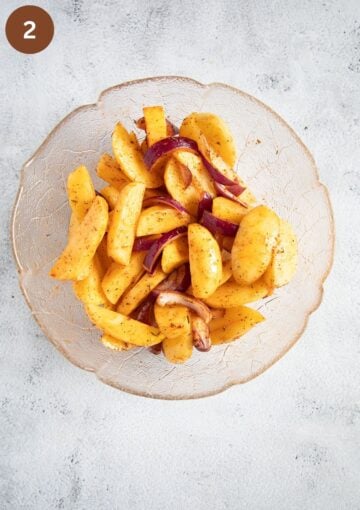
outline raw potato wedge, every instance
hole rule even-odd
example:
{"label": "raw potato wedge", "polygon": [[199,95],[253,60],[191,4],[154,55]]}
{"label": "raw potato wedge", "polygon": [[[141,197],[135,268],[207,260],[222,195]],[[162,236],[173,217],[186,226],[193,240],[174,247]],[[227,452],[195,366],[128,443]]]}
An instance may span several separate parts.
{"label": "raw potato wedge", "polygon": [[98,163],[96,171],[98,176],[115,188],[120,191],[121,191],[124,186],[130,182],[128,178],[123,174],[117,162],[110,155],[105,153],[101,157]]}
{"label": "raw potato wedge", "polygon": [[198,298],[203,299],[213,294],[219,285],[222,277],[222,260],[219,245],[210,232],[204,227],[196,223],[189,225],[188,232],[189,255],[192,289],[193,295]]}
{"label": "raw potato wedge", "polygon": [[191,357],[193,349],[193,343],[192,336],[191,332],[186,335],[175,338],[166,338],[163,340],[162,347],[165,356],[168,361],[172,363],[179,364],[183,363]]}
{"label": "raw potato wedge", "polygon": [[222,285],[209,297],[203,300],[207,305],[213,308],[230,308],[256,301],[264,297],[268,294],[268,286],[261,280],[260,280],[251,285],[239,285],[231,279]]}
{"label": "raw potato wedge", "polygon": [[275,246],[271,262],[266,271],[263,278],[265,282],[269,287],[271,289],[285,285],[290,282],[296,270],[297,264],[297,239],[290,224],[284,220],[280,220],[278,240]]}
{"label": "raw potato wedge", "polygon": [[117,339],[112,336],[107,334],[103,334],[101,338],[101,341],[104,346],[110,349],[117,351],[127,351],[135,348],[139,346]]}
{"label": "raw potato wedge", "polygon": [[213,201],[212,208],[212,212],[215,216],[219,218],[239,225],[242,219],[249,211],[249,209],[244,207],[240,204],[232,200],[222,197],[216,197]]}
{"label": "raw potato wedge", "polygon": [[104,270],[104,271],[108,271],[107,270],[112,263],[112,261],[107,252],[107,234],[105,234],[97,249],[96,253],[99,257],[99,259]]}
{"label": "raw potato wedge", "polygon": [[191,115],[184,119],[180,129],[180,135],[194,139],[197,135],[197,130],[193,129],[195,124],[206,138],[208,142],[213,148],[231,168],[234,166],[236,161],[236,148],[234,140],[226,123],[219,117],[211,113],[192,113]]}
{"label": "raw potato wedge", "polygon": [[97,196],[94,200],[87,214],[81,223],[71,236],[66,247],[54,265],[50,272],[50,276],[60,280],[82,280],[88,276],[91,262],[100,243],[105,233],[108,221],[108,205],[104,198]]}
{"label": "raw potato wedge", "polygon": [[130,183],[124,187],[120,193],[118,200],[112,214],[112,218],[108,230],[108,254],[113,260],[119,264],[127,265],[130,261],[135,235],[137,225],[141,210],[143,198],[145,190],[145,185],[141,183]]}
{"label": "raw potato wedge", "polygon": [[106,200],[109,206],[110,211],[111,210],[115,208],[115,206],[120,194],[119,190],[113,186],[110,185],[105,187],[100,191],[101,196],[103,196]]}
{"label": "raw potato wedge", "polygon": [[74,233],[80,224],[81,223],[77,218],[76,214],[73,211],[71,214],[68,230],[68,242],[70,239],[74,234]]}
{"label": "raw potato wedge", "polygon": [[143,183],[148,188],[155,188],[159,187],[163,184],[163,180],[160,174],[154,171],[150,171],[146,166],[144,162],[142,153],[122,124],[118,123],[116,124],[112,137],[112,146],[114,155],[116,160],[124,174],[132,181]]}
{"label": "raw potato wedge", "polygon": [[92,180],[86,167],[82,165],[69,174],[67,181],[67,190],[70,206],[74,215],[81,222],[85,216],[94,200],[96,195]]}
{"label": "raw potato wedge", "polygon": [[107,270],[102,282],[102,288],[107,298],[111,303],[116,304],[119,299],[128,287],[134,283],[139,276],[144,271],[142,266],[145,255],[145,252],[133,252],[130,261],[128,265],[120,265],[114,262],[110,266]]}
{"label": "raw potato wedge", "polygon": [[138,346],[147,347],[158,344],[164,340],[164,335],[162,335],[158,328],[152,327],[111,310],[92,304],[86,306],[86,311],[90,320],[94,324],[106,334],[127,343],[129,342]]}
{"label": "raw potato wedge", "polygon": [[144,107],[143,109],[147,139],[147,142],[149,147],[158,141],[162,139],[167,137],[167,125],[164,110],[162,106],[154,106],[150,107]]}
{"label": "raw potato wedge", "polygon": [[223,260],[222,265],[222,276],[218,286],[220,286],[228,281],[232,276],[232,269],[231,264],[231,260],[230,258],[227,260]]}
{"label": "raw potato wedge", "polygon": [[214,186],[212,180],[201,159],[198,155],[188,151],[180,150],[175,152],[175,158],[182,164],[189,169],[193,177],[194,182],[197,183],[200,192],[208,192],[212,196],[216,195]]}
{"label": "raw potato wedge", "polygon": [[187,209],[191,215],[196,216],[198,208],[198,204],[200,199],[200,194],[192,182],[187,187],[183,181],[177,162],[176,158],[170,158],[167,163],[165,168],[164,179],[166,187],[170,195]]}
{"label": "raw potato wedge", "polygon": [[136,235],[137,237],[156,234],[166,233],[178,227],[187,225],[190,223],[191,219],[190,215],[176,210],[172,208],[160,205],[156,205],[145,209],[141,212],[137,226]]}
{"label": "raw potato wedge", "polygon": [[162,306],[155,304],[154,309],[155,318],[161,332],[168,338],[179,338],[188,335],[191,331],[189,308],[180,305]]}
{"label": "raw potato wedge", "polygon": [[124,294],[117,308],[117,311],[125,315],[129,315],[154,288],[166,278],[167,274],[162,271],[158,266],[153,274],[147,273],[144,274],[137,283]]}
{"label": "raw potato wedge", "polygon": [[92,304],[109,306],[110,304],[105,295],[102,288],[101,283],[104,274],[104,270],[100,261],[99,256],[96,254],[91,262],[88,276],[82,280],[73,282],[73,286],[74,292],[78,299],[87,304]]}
{"label": "raw potato wedge", "polygon": [[256,310],[243,306],[226,309],[223,317],[212,319],[209,325],[211,340],[214,345],[230,342],[245,334],[248,331],[257,324],[265,320],[261,313]]}
{"label": "raw potato wedge", "polygon": [[162,255],[161,262],[162,270],[166,273],[170,273],[185,263],[189,261],[189,250],[187,238],[184,236],[178,238],[171,242],[167,244],[163,250]]}
{"label": "raw potato wedge", "polygon": [[272,210],[265,206],[259,206],[249,211],[241,221],[241,225],[236,235],[232,250],[232,267],[234,278],[237,283],[245,285],[254,283],[264,274],[271,260],[273,249],[276,243],[279,230],[279,218]]}

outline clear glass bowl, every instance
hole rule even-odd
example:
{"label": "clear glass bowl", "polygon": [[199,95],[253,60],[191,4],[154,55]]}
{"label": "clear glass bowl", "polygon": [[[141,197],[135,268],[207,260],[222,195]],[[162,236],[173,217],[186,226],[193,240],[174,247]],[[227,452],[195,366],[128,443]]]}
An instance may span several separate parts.
{"label": "clear glass bowl", "polygon": [[[205,85],[190,79],[178,77],[157,77],[125,83],[104,91],[96,104],[80,107],[65,118],[50,134],[34,155],[24,166],[13,215],[12,232],[14,252],[19,271],[21,288],[35,318],[48,338],[73,364],[95,373],[101,381],[125,391],[144,396],[168,399],[187,399],[215,394],[233,385],[246,382],[260,374],[286,353],[303,332],[310,314],[319,306],[323,290],[322,285],[330,269],[333,255],[334,232],[331,206],[326,188],[320,183],[313,158],[294,131],[273,111],[254,97],[228,86],[216,83]],[[98,158],[105,151],[110,151],[111,134],[116,121],[120,120],[130,129],[134,128],[133,120],[141,116],[143,105],[163,104],[170,119],[177,124],[192,111],[208,111],[220,115],[229,125],[237,143],[239,158],[237,170],[261,202],[266,203],[293,225],[299,240],[299,265],[294,281],[264,301],[253,304],[268,318],[242,339],[224,346],[216,346],[208,353],[195,352],[190,361],[180,366],[169,364],[162,355],[156,356],[141,348],[127,352],[114,352],[105,348],[99,341],[99,331],[91,325],[84,312],[82,304],[75,298],[69,283],[58,283],[48,276],[49,269],[66,243],[69,214],[65,183],[68,173],[81,164],[85,164],[91,172],[96,185],[101,185],[94,171]]]}

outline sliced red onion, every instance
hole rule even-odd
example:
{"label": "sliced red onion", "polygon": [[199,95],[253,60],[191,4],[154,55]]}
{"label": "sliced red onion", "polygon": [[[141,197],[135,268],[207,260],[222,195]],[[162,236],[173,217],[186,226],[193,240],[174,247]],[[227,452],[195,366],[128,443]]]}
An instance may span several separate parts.
{"label": "sliced red onion", "polygon": [[159,236],[150,235],[148,236],[142,236],[135,239],[133,246],[133,251],[139,252],[140,251],[145,251],[149,250],[155,241],[159,239]]}
{"label": "sliced red onion", "polygon": [[134,122],[137,128],[145,131],[146,127],[145,118],[143,117],[140,118],[134,121]]}
{"label": "sliced red onion", "polygon": [[149,169],[153,166],[156,161],[163,156],[175,150],[186,150],[198,153],[198,148],[196,142],[188,138],[179,136],[172,136],[163,139],[156,142],[150,147],[148,149],[144,155],[144,160]]}
{"label": "sliced red onion", "polygon": [[177,272],[176,285],[176,290],[180,292],[184,292],[188,289],[191,284],[190,264],[186,263],[178,268]]}
{"label": "sliced red onion", "polygon": [[149,197],[143,200],[143,207],[147,207],[158,204],[168,206],[173,208],[180,212],[189,214],[189,213],[184,206],[174,199],[168,196],[159,196],[161,195],[157,196]]}
{"label": "sliced red onion", "polygon": [[157,355],[161,354],[162,350],[162,342],[158,344],[156,344],[148,348],[151,353],[155,355]]}
{"label": "sliced red onion", "polygon": [[143,264],[144,269],[150,273],[154,271],[157,261],[163,250],[166,245],[177,238],[186,234],[187,230],[187,226],[182,226],[165,233],[155,240],[149,249],[147,254],[145,257]]}
{"label": "sliced red onion", "polygon": [[200,155],[202,156],[202,161],[205,167],[214,181],[227,186],[233,186],[237,185],[236,181],[231,180],[214,167],[205,157],[204,155]]}
{"label": "sliced red onion", "polygon": [[[220,196],[222,196],[238,203],[244,207],[248,208],[248,204],[247,204],[239,199],[238,197],[246,188],[241,187],[240,185],[228,186],[222,185],[217,182],[214,183],[215,188]],[[238,187],[240,187],[242,191],[237,195],[231,191],[231,190],[235,188],[236,192],[238,191]]]}
{"label": "sliced red onion", "polygon": [[203,319],[206,324],[209,323],[212,317],[211,313],[208,307],[200,300],[188,295],[181,292],[173,291],[165,291],[160,293],[156,301],[159,306],[163,306],[176,304],[185,306],[193,310],[197,315]]}
{"label": "sliced red onion", "polygon": [[205,210],[210,211],[212,210],[212,204],[213,200],[211,196],[208,192],[203,192],[200,200],[198,206],[198,208],[197,217],[200,221]]}
{"label": "sliced red onion", "polygon": [[167,132],[168,136],[170,136],[177,135],[179,132],[179,128],[170,121],[167,118],[166,120],[167,128]]}
{"label": "sliced red onion", "polygon": [[211,340],[208,326],[204,320],[200,317],[193,314],[191,314],[191,324],[193,339],[193,344],[196,349],[202,352],[208,352],[211,347]]}
{"label": "sliced red onion", "polygon": [[211,213],[209,211],[205,210],[202,216],[200,223],[210,231],[213,235],[220,234],[227,236],[235,236],[237,231],[239,227],[238,225],[233,223],[226,220],[221,219],[215,216]]}
{"label": "sliced red onion", "polygon": [[156,323],[153,309],[154,305],[157,295],[151,292],[131,314],[131,317],[139,321],[152,326],[156,326]]}

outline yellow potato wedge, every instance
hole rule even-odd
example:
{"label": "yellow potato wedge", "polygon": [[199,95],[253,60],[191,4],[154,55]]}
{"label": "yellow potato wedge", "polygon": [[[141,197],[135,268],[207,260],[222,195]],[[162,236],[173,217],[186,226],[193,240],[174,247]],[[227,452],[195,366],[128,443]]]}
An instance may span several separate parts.
{"label": "yellow potato wedge", "polygon": [[122,124],[117,123],[112,138],[112,146],[114,155],[116,160],[124,174],[132,181],[143,183],[148,188],[155,188],[160,187],[163,183],[162,177],[159,172],[149,170],[146,166],[144,162],[142,153]]}
{"label": "yellow potato wedge", "polygon": [[272,210],[265,206],[258,206],[248,212],[243,218],[239,229],[236,235],[231,254],[232,256],[232,269],[234,278],[238,284],[251,284],[258,280],[265,272],[271,260],[273,249],[276,243],[279,230],[279,218]]}
{"label": "yellow potato wedge", "polygon": [[106,272],[108,268],[112,263],[112,261],[107,252],[107,234],[105,234],[97,249],[96,253],[98,256],[104,271],[105,272]]}
{"label": "yellow potato wedge", "polygon": [[115,159],[108,154],[104,153],[101,157],[98,163],[96,171],[98,176],[115,188],[120,191],[121,191],[124,186],[130,182],[128,178],[124,175]]}
{"label": "yellow potato wedge", "polygon": [[74,233],[80,224],[81,223],[77,218],[76,214],[73,212],[72,211],[70,218],[70,220],[68,230],[68,241],[74,234]]}
{"label": "yellow potato wedge", "polygon": [[216,194],[212,179],[209,174],[204,165],[201,159],[198,155],[193,153],[189,151],[180,150],[175,152],[175,157],[179,162],[189,169],[193,177],[194,182],[198,184],[198,188],[200,192],[208,192],[211,196],[215,196]]}
{"label": "yellow potato wedge", "polygon": [[100,193],[106,200],[109,206],[110,211],[111,210],[115,208],[115,206],[120,194],[119,190],[113,186],[109,185],[101,189]]}
{"label": "yellow potato wedge", "polygon": [[102,280],[102,288],[107,298],[111,303],[116,304],[119,299],[128,287],[134,283],[144,270],[142,265],[145,256],[145,252],[133,252],[130,261],[128,265],[120,265],[114,262],[108,268],[105,275]]}
{"label": "yellow potato wedge", "polygon": [[270,289],[283,286],[290,282],[296,270],[297,264],[297,241],[296,236],[290,224],[284,220],[280,220],[278,239],[274,249],[272,259],[264,275],[263,279]]}
{"label": "yellow potato wedge", "polygon": [[112,214],[112,218],[108,230],[108,254],[113,260],[119,264],[127,265],[130,261],[133,245],[135,238],[135,234],[141,210],[143,198],[145,190],[145,185],[141,183],[130,183],[124,187],[120,193],[118,200]]}
{"label": "yellow potato wedge", "polygon": [[170,158],[165,166],[164,179],[165,185],[170,195],[187,209],[191,215],[196,216],[198,208],[198,204],[200,199],[200,194],[197,188],[192,182],[186,187],[181,175],[176,158]]}
{"label": "yellow potato wedge", "polygon": [[222,274],[221,279],[219,283],[219,287],[220,286],[228,281],[232,276],[231,258],[230,258],[226,260],[223,260],[222,265]]}
{"label": "yellow potato wedge", "polygon": [[163,341],[164,337],[158,328],[155,328],[125,316],[120,313],[92,304],[86,306],[86,311],[91,322],[104,332],[104,333],[124,342],[134,344],[143,347],[149,347],[157,344]]}
{"label": "yellow potato wedge", "polygon": [[204,134],[209,144],[222,158],[230,167],[234,167],[236,160],[236,148],[234,140],[230,131],[226,123],[219,117],[211,113],[202,113],[193,113],[184,120],[180,128],[180,135],[188,137],[196,140],[199,131]]}
{"label": "yellow potato wedge", "polygon": [[141,143],[140,145],[141,153],[144,155],[148,149],[148,145],[146,137]]}
{"label": "yellow potato wedge", "polygon": [[88,211],[95,198],[95,191],[93,183],[87,168],[83,165],[81,165],[68,175],[67,184],[67,190],[70,206],[77,219],[81,222]]}
{"label": "yellow potato wedge", "polygon": [[133,131],[132,130],[129,134],[130,143],[136,147],[138,149],[136,150],[141,150],[140,144],[138,140],[135,132]]}
{"label": "yellow potato wedge", "polygon": [[145,273],[136,284],[127,291],[123,296],[117,308],[117,311],[125,315],[129,315],[141,302],[145,297],[149,295],[152,290],[162,281],[167,277],[167,274],[162,271],[158,266],[153,274]]}
{"label": "yellow potato wedge", "polygon": [[191,277],[192,289],[194,296],[201,299],[205,298],[213,294],[219,285],[222,277],[222,260],[219,245],[210,232],[204,227],[196,223],[192,223],[188,229],[189,256]]}
{"label": "yellow potato wedge", "polygon": [[170,231],[178,227],[190,224],[191,219],[190,215],[176,210],[170,207],[160,205],[156,205],[145,209],[141,212],[137,226],[136,233],[137,237],[141,236],[165,233]]}
{"label": "yellow potato wedge", "polygon": [[209,325],[211,340],[212,338],[212,344],[216,345],[230,342],[242,336],[257,324],[265,320],[262,314],[256,310],[243,306],[231,308],[226,309],[223,316],[212,320]]}
{"label": "yellow potato wedge", "polygon": [[144,107],[143,109],[147,139],[147,142],[149,147],[158,141],[162,139],[167,137],[167,127],[165,114],[164,110],[162,106],[153,106],[151,107]]}
{"label": "yellow potato wedge", "polygon": [[108,221],[108,205],[104,198],[97,196],[94,200],[86,216],[70,238],[66,247],[55,263],[50,272],[51,277],[61,280],[82,280],[88,276],[91,262],[100,243],[105,233]]}
{"label": "yellow potato wedge", "polygon": [[135,348],[139,346],[117,339],[112,336],[107,334],[103,334],[101,338],[101,341],[104,346],[110,349],[118,351],[127,351]]}
{"label": "yellow potato wedge", "polygon": [[79,300],[86,304],[92,304],[109,306],[109,302],[104,293],[101,284],[102,279],[104,274],[104,270],[97,254],[96,254],[91,262],[88,276],[85,279],[73,282],[73,289],[75,294]]}
{"label": "yellow potato wedge", "polygon": [[180,305],[162,306],[155,304],[154,311],[156,321],[161,332],[168,338],[175,338],[188,335],[191,331],[189,308]]}
{"label": "yellow potato wedge", "polygon": [[213,308],[231,308],[256,301],[264,297],[268,294],[268,286],[261,280],[260,280],[251,285],[240,285],[231,279],[216,289],[217,290],[210,296],[203,300],[207,305]]}
{"label": "yellow potato wedge", "polygon": [[228,236],[223,236],[222,241],[222,247],[225,251],[226,250],[231,253],[232,248],[234,243],[234,237]]}
{"label": "yellow potato wedge", "polygon": [[229,221],[236,224],[240,224],[241,220],[249,211],[249,209],[244,207],[240,204],[232,200],[222,197],[217,197],[213,200],[212,209],[212,213],[217,217],[224,220]]}
{"label": "yellow potato wedge", "polygon": [[183,363],[191,357],[193,349],[193,345],[192,336],[191,332],[186,335],[183,335],[177,338],[166,338],[163,340],[162,347],[165,356],[168,361],[172,363],[179,364]]}
{"label": "yellow potato wedge", "polygon": [[162,270],[166,273],[170,273],[185,263],[189,261],[189,249],[186,235],[178,238],[171,242],[167,244],[163,250],[162,255],[161,262]]}

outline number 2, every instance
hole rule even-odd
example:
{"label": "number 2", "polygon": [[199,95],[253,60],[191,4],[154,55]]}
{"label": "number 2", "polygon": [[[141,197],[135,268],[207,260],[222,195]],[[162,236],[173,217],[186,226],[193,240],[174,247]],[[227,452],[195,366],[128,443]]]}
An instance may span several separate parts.
{"label": "number 2", "polygon": [[28,27],[30,27],[24,34],[23,38],[26,39],[34,39],[36,38],[35,34],[32,34],[36,28],[36,26],[35,22],[31,21],[27,21],[23,23],[24,27],[30,26]]}

